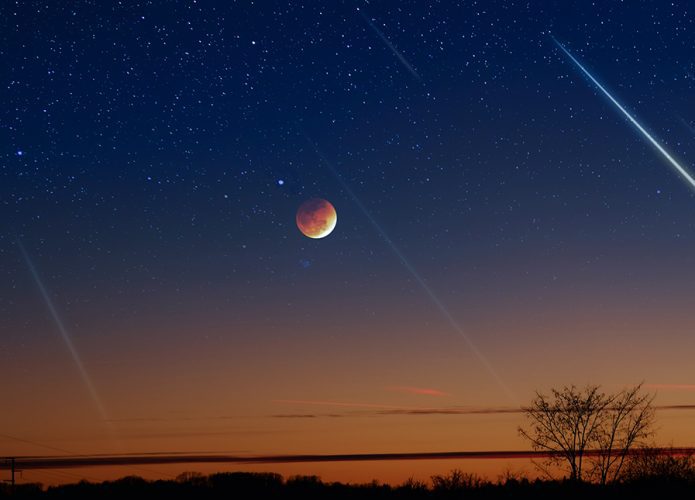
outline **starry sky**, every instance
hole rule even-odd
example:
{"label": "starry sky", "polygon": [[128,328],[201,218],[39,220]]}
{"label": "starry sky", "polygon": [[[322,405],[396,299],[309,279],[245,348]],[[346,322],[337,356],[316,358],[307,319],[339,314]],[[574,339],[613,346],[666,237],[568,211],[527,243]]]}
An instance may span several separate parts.
{"label": "starry sky", "polygon": [[[562,43],[687,170],[695,163],[695,18],[688,2],[503,2],[339,1],[335,2],[83,1],[70,2],[7,1],[0,5],[0,364],[4,398],[0,421],[0,454],[98,453],[207,450],[246,453],[351,453],[526,449],[516,432],[519,416],[496,411],[529,401],[534,391],[567,384],[600,383],[607,391],[644,381],[662,405],[694,403],[695,191],[556,46],[552,36]],[[437,470],[433,463],[390,464],[305,466],[329,479],[397,479]],[[306,239],[295,226],[296,207],[313,196],[330,200],[339,215],[334,233],[321,240]],[[695,446],[692,412],[660,412],[658,442]],[[408,410],[478,408],[490,413],[467,415]]]}

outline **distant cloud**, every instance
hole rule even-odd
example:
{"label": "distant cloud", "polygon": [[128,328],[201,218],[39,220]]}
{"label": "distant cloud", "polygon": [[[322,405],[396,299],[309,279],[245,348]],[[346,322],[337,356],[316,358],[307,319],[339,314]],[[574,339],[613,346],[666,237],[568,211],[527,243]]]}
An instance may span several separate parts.
{"label": "distant cloud", "polygon": [[695,404],[683,404],[681,405],[667,405],[655,406],[654,408],[657,410],[686,410],[690,411],[695,410]]}
{"label": "distant cloud", "polygon": [[385,410],[378,412],[383,415],[465,415],[488,414],[516,414],[524,412],[521,408],[506,408],[502,407],[494,408],[460,408],[455,407],[451,408],[429,408],[415,409]]}
{"label": "distant cloud", "polygon": [[315,418],[318,416],[314,414],[277,414],[271,416],[274,418]]}
{"label": "distant cloud", "polygon": [[437,389],[429,388],[424,388],[409,386],[390,386],[385,388],[386,390],[394,392],[399,392],[418,395],[434,396],[439,397],[450,396],[451,394],[441,391]]}
{"label": "distant cloud", "polygon": [[[411,416],[434,415],[487,415],[522,414],[525,410],[521,407],[465,407],[461,406],[441,407],[428,407],[406,406],[324,400],[273,400],[277,403],[299,405],[312,405],[362,409],[363,411],[346,412],[341,414],[332,413],[328,414],[300,414],[272,415],[272,417],[287,418],[303,416],[305,418],[349,416],[381,416],[396,415]],[[690,411],[695,410],[695,404],[682,404],[680,405],[654,405],[654,409],[659,411],[666,410],[681,410]]]}
{"label": "distant cloud", "polygon": [[670,391],[695,391],[695,384],[646,384],[643,386],[647,389],[659,390]]}
{"label": "distant cloud", "polygon": [[279,399],[277,400],[273,400],[274,403],[288,404],[303,405],[312,405],[325,406],[342,407],[361,408],[384,409],[403,409],[403,407],[397,405],[377,404],[371,403],[349,402],[326,400],[306,400],[284,399]]}
{"label": "distant cloud", "polygon": [[[216,454],[186,454],[176,453],[160,454],[154,453],[135,455],[84,455],[37,457],[25,457],[17,460],[17,466],[24,470],[37,469],[59,469],[90,466],[113,466],[159,464],[227,463],[261,464],[327,462],[375,461],[402,460],[480,459],[523,459],[555,456],[559,453],[519,450],[509,451],[473,451],[394,453],[336,454],[318,455],[314,454],[298,455],[275,455],[251,456]],[[695,448],[658,448],[657,452],[664,455],[685,456],[695,453]],[[586,450],[585,455],[594,456],[600,452],[594,450]],[[633,453],[639,453],[639,450],[629,450]]]}
{"label": "distant cloud", "polygon": [[[359,415],[455,415],[478,414],[499,414],[520,413],[524,410],[520,408],[508,407],[430,407],[408,406],[354,402],[350,402],[327,400],[272,400],[276,403],[299,405],[307,405],[328,406],[344,408],[354,408],[374,411],[363,411],[356,414]],[[310,414],[313,416],[337,416],[336,414],[326,415]],[[343,414],[344,416],[355,415],[355,412]],[[419,389],[428,391],[431,389]]]}
{"label": "distant cloud", "polygon": [[346,415],[337,414],[333,413],[331,414],[276,414],[271,416],[274,418],[285,418],[290,419],[315,418],[323,417],[336,418],[341,418]]}

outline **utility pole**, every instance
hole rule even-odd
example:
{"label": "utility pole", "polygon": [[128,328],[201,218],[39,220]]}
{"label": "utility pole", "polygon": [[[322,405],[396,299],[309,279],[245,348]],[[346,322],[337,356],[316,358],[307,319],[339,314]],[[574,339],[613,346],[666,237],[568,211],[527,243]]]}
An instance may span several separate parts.
{"label": "utility pole", "polygon": [[15,487],[16,465],[16,458],[14,457],[8,457],[4,459],[6,463],[9,463],[11,475],[11,479],[2,481],[3,482],[9,483],[11,487],[11,491],[14,491]]}

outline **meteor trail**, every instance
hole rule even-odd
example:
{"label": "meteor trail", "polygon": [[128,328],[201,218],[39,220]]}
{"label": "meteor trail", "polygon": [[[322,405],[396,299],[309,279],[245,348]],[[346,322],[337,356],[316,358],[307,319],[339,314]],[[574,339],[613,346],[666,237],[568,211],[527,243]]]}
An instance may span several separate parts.
{"label": "meteor trail", "polygon": [[691,133],[695,135],[695,127],[692,126],[689,121],[686,120],[682,117],[680,117],[681,122],[688,128]]}
{"label": "meteor trail", "polygon": [[695,180],[687,170],[683,167],[651,136],[623,106],[609,93],[597,79],[593,77],[589,71],[555,38],[551,37],[557,45],[570,59],[595,85],[626,117],[642,134],[664,157],[691,186],[695,189]]}
{"label": "meteor trail", "polygon": [[403,266],[411,275],[430,299],[455,332],[462,337],[468,346],[488,372],[511,400],[516,402],[516,398],[513,393],[501,378],[483,353],[477,347],[465,331],[454,318],[444,304],[387,234],[381,226],[373,217],[369,211],[334,167],[323,155],[305,133],[305,137],[311,145],[315,152],[336,178],[353,201],[396,256]]}
{"label": "meteor trail", "polygon": [[17,244],[46,305],[55,324],[66,346],[95,405],[99,413],[103,420],[108,420],[107,415],[96,389],[85,367],[68,331],[65,326],[46,288],[43,283],[37,270],[29,255],[20,240],[17,240]]}
{"label": "meteor trail", "polygon": [[416,79],[420,80],[420,76],[418,74],[409,62],[405,58],[395,47],[390,41],[376,26],[366,14],[358,8],[357,10],[365,21],[370,27],[381,39],[403,65]]}

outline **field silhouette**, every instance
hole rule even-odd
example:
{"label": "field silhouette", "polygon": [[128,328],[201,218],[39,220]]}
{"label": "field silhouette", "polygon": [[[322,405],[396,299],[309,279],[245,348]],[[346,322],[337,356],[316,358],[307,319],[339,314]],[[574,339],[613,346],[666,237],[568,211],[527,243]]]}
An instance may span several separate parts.
{"label": "field silhouette", "polygon": [[38,484],[5,484],[0,486],[0,498],[75,499],[107,499],[136,498],[162,499],[271,498],[331,499],[372,498],[385,499],[452,498],[619,498],[649,494],[673,497],[695,493],[695,457],[693,448],[673,448],[651,447],[643,440],[653,434],[654,416],[653,395],[642,393],[640,385],[611,394],[603,393],[598,386],[577,387],[569,386],[553,390],[549,396],[538,393],[531,405],[522,408],[529,422],[519,429],[520,434],[531,442],[534,450],[509,452],[466,452],[341,455],[297,455],[248,457],[177,455],[34,457],[11,458],[12,478],[16,465],[27,470],[36,469],[155,463],[220,463],[238,461],[263,463],[349,461],[443,458],[458,459],[473,456],[530,458],[543,475],[537,479],[507,472],[495,481],[456,468],[445,475],[433,475],[427,483],[411,479],[397,486],[375,481],[364,484],[324,482],[317,476],[291,476],[286,479],[278,473],[224,472],[206,475],[194,472],[183,473],[173,480],[147,480],[137,476],[128,476],[118,480],[95,483],[85,481],[45,488]]}
{"label": "field silhouette", "polygon": [[454,470],[445,475],[432,476],[429,484],[411,479],[399,485],[382,484],[376,481],[364,484],[346,484],[338,482],[323,482],[318,476],[293,476],[286,479],[275,473],[228,472],[205,475],[192,472],[182,474],[174,480],[161,480],[149,481],[136,476],[128,476],[118,480],[99,483],[82,482],[44,488],[39,484],[17,485],[13,490],[10,485],[0,486],[0,498],[25,499],[115,499],[134,498],[163,499],[271,498],[324,499],[418,499],[475,498],[495,499],[510,498],[624,498],[657,495],[672,497],[695,494],[695,468],[690,457],[661,457],[648,457],[638,464],[633,464],[631,472],[623,481],[606,485],[580,481],[530,479],[509,474],[493,482],[476,475]]}

